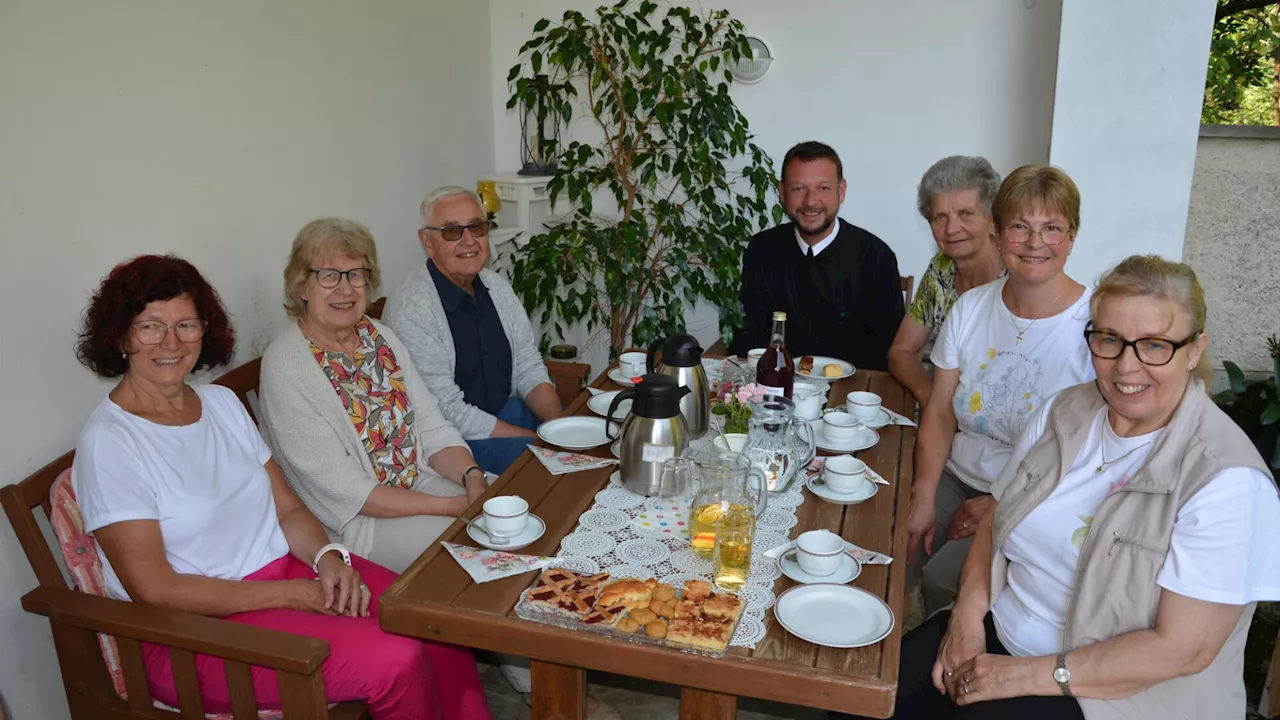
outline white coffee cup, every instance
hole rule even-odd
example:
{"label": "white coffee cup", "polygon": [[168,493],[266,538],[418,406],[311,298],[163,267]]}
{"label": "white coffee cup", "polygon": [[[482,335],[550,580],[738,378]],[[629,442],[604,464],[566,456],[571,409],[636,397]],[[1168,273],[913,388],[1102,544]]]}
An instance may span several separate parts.
{"label": "white coffee cup", "polygon": [[856,492],[864,486],[869,480],[867,476],[867,466],[863,461],[848,455],[839,455],[827,458],[823,470],[823,478],[828,487],[837,493],[848,494]]}
{"label": "white coffee cup", "polygon": [[634,351],[623,353],[619,356],[619,366],[621,373],[624,378],[631,378],[641,376],[646,374],[646,367],[647,355],[642,352]]}
{"label": "white coffee cup", "polygon": [[863,391],[856,391],[847,393],[845,407],[847,412],[863,423],[870,423],[875,421],[880,415],[882,403],[881,397],[874,393]]}
{"label": "white coffee cup", "polygon": [[846,412],[837,411],[828,413],[823,416],[823,434],[829,440],[837,442],[845,442],[853,440],[862,424],[852,415]]}
{"label": "white coffee cup", "polygon": [[484,526],[486,532],[496,537],[512,537],[522,533],[528,521],[529,509],[528,501],[518,496],[508,495],[495,497],[488,500],[483,504]]}
{"label": "white coffee cup", "polygon": [[[723,438],[718,434],[713,437],[712,441],[714,446],[719,449],[737,453],[741,453],[745,445],[748,435],[744,433],[726,433]],[[726,446],[726,439],[728,442]]]}
{"label": "white coffee cup", "polygon": [[747,356],[748,364],[752,366],[757,364],[765,352],[766,348],[755,348],[748,351]]}
{"label": "white coffee cup", "polygon": [[830,576],[840,567],[845,550],[844,540],[838,535],[826,530],[813,530],[802,533],[797,539],[796,552],[796,561],[805,573],[815,576]]}

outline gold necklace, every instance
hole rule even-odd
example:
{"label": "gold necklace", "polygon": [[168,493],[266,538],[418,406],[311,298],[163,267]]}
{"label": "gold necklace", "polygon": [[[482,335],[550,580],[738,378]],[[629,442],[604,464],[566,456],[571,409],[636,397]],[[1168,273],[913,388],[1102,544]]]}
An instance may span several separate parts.
{"label": "gold necklace", "polygon": [[[1040,318],[1033,318],[1030,323],[1025,328],[1021,328],[1017,323],[1015,319],[1017,316],[1013,308],[1007,308],[1009,311],[1009,319],[1017,334],[1015,345],[1023,340],[1024,334],[1032,328]],[[1057,303],[1063,294],[1061,289],[1051,302],[1050,308],[1056,308]],[[1057,313],[1051,313],[1051,316]]]}
{"label": "gold necklace", "polygon": [[1101,473],[1106,466],[1116,463],[1122,460],[1135,452],[1152,444],[1154,440],[1149,441],[1131,449],[1113,460],[1106,460],[1106,439],[1107,431],[1104,427],[1100,443],[1100,454],[1102,458],[1102,462],[1095,469],[1095,474]]}

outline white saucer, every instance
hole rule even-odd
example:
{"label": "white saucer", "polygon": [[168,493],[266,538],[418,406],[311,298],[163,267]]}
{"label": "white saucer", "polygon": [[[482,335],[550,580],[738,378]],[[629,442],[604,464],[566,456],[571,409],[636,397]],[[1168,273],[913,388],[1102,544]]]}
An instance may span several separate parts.
{"label": "white saucer", "polygon": [[863,647],[880,642],[890,634],[895,623],[893,612],[881,598],[858,588],[840,584],[818,583],[795,586],[778,596],[774,609],[775,619],[790,633],[809,642],[830,647],[843,648]]}
{"label": "white saucer", "polygon": [[[854,364],[832,357],[827,356],[811,355],[814,361],[812,374],[802,374],[799,370],[799,357],[794,358],[796,363],[795,380],[799,379],[826,382],[832,382],[850,377],[855,374],[856,370]],[[840,376],[822,376],[823,368],[829,364],[839,364],[843,372]]]}
{"label": "white saucer", "polygon": [[631,379],[623,376],[619,368],[615,366],[615,367],[609,369],[606,376],[612,381],[619,385],[626,387],[632,387],[636,384]]}
{"label": "white saucer", "polygon": [[858,428],[852,440],[846,441],[837,441],[828,439],[823,431],[823,425],[822,420],[811,422],[816,446],[820,449],[840,453],[850,453],[871,448],[879,442],[879,435],[875,430],[865,426]]}
{"label": "white saucer", "polygon": [[610,452],[615,458],[620,459],[621,444],[621,440],[616,440],[610,447]]}
{"label": "white saucer", "polygon": [[837,493],[819,477],[807,479],[806,486],[814,495],[830,503],[841,505],[852,505],[861,503],[874,496],[879,486],[878,484],[868,480],[859,491],[852,493]]}
{"label": "white saucer", "polygon": [[803,584],[816,583],[825,583],[846,584],[857,578],[861,572],[861,564],[847,553],[842,553],[840,565],[833,574],[822,576],[812,575],[803,570],[795,556],[798,550],[792,549],[783,554],[777,561],[783,574],[795,581]]}
{"label": "white saucer", "polygon": [[[537,429],[538,437],[548,443],[569,450],[587,450],[610,443],[610,439],[606,433],[606,420],[602,418],[582,416],[571,416],[556,419],[543,423]],[[611,423],[615,438],[620,431],[617,423]]]}
{"label": "white saucer", "polygon": [[[607,391],[591,397],[588,401],[588,406],[591,411],[602,417],[606,417],[613,399],[622,391]],[[623,420],[630,412],[633,400],[627,399],[619,403],[615,416],[615,420]]]}
{"label": "white saucer", "polygon": [[886,409],[881,408],[877,417],[872,421],[864,423],[865,426],[872,429],[880,429],[892,423],[892,417]]}
{"label": "white saucer", "polygon": [[[544,521],[534,514],[530,513],[524,530],[519,534],[510,538],[508,544],[499,545],[492,543],[488,535],[469,525],[467,527],[467,533],[470,538],[479,544],[490,549],[504,551],[512,551],[524,548],[536,541],[545,533],[546,529]],[[485,519],[482,515],[475,519],[475,523],[483,528],[485,524]]]}

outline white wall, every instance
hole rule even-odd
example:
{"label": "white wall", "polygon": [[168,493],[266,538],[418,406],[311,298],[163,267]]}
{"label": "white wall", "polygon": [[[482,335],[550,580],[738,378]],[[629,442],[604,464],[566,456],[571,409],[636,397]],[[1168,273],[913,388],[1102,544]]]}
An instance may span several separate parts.
{"label": "white wall", "polygon": [[1175,260],[1181,257],[1194,166],[1211,30],[1216,3],[1212,0],[1067,0],[1063,5],[1050,159],[1074,178],[1082,194],[1081,230],[1067,271],[1079,281],[1090,285],[1101,273],[1131,253],[1156,253]]}
{"label": "white wall", "polygon": [[[732,92],[762,146],[779,165],[788,147],[802,140],[817,139],[832,145],[841,155],[850,187],[841,216],[876,233],[896,251],[901,273],[920,277],[937,246],[915,208],[915,189],[922,173],[935,161],[950,154],[984,154],[1002,174],[1022,164],[1048,161],[1060,3],[1056,0],[918,0],[891,2],[737,0],[731,3],[703,3],[704,7],[728,7],[750,32],[764,37],[777,57],[769,75],[757,85],[735,84]],[[496,162],[499,169],[515,169],[519,159],[519,127],[516,115],[505,110],[507,70],[516,62],[516,52],[541,17],[557,20],[567,8],[587,12],[600,3],[586,0],[490,0]],[[699,336],[716,335],[715,315],[699,313]]]}
{"label": "white wall", "polygon": [[[417,204],[427,189],[446,182],[467,185],[493,170],[491,86],[487,6],[481,2],[286,0],[203,3],[0,0],[0,238],[6,253],[0,292],[1,375],[10,412],[0,437],[0,484],[19,479],[73,446],[84,417],[109,387],[76,364],[72,351],[77,320],[91,289],[116,262],[143,252],[177,252],[197,264],[223,294],[240,335],[240,360],[257,354],[285,320],[280,305],[280,273],[293,233],[315,216],[337,214],[365,221],[379,240],[387,287],[395,287],[422,254],[414,235]],[[62,687],[45,619],[23,614],[17,598],[35,582],[7,522],[0,524],[0,689],[15,720],[50,720],[67,716]]]}

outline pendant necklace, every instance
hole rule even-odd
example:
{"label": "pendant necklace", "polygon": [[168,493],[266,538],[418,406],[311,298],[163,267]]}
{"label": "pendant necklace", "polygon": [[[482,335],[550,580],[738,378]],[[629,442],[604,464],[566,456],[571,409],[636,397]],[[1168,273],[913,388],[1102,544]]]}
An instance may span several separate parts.
{"label": "pendant necklace", "polygon": [[1102,462],[1095,468],[1095,474],[1101,473],[1107,466],[1118,462],[1122,460],[1135,452],[1152,444],[1153,440],[1149,441],[1131,449],[1113,460],[1106,460],[1106,429],[1104,428],[1102,436],[1100,439],[1100,454],[1102,458]]}
{"label": "pendant necklace", "polygon": [[[1020,327],[1015,319],[1017,316],[1012,308],[1006,308],[1009,312],[1009,319],[1014,328],[1017,333],[1015,345],[1023,340],[1025,333],[1029,331],[1036,323],[1041,318],[1035,318],[1024,328]],[[1051,308],[1055,307],[1062,294],[1062,289],[1051,302]]]}

